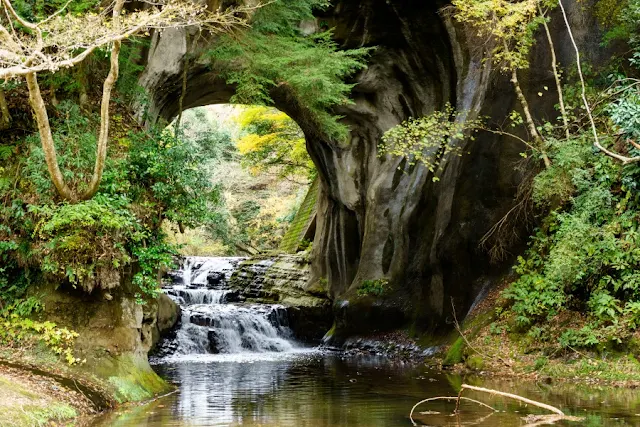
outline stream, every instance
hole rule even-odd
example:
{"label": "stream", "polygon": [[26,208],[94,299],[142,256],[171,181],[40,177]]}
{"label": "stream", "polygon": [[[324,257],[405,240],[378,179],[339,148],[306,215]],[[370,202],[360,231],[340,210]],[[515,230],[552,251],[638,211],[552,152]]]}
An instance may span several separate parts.
{"label": "stream", "polygon": [[[173,284],[164,291],[182,307],[181,323],[174,335],[162,343],[158,355],[151,360],[154,368],[162,377],[178,386],[176,392],[140,406],[133,406],[105,414],[92,423],[96,426],[298,426],[320,427],[331,426],[412,426],[409,413],[413,405],[423,399],[436,396],[456,396],[456,387],[464,382],[514,393],[559,407],[568,414],[584,417],[581,422],[561,422],[554,425],[593,426],[640,426],[640,391],[561,383],[550,385],[519,380],[500,380],[483,377],[469,378],[430,369],[421,363],[386,359],[380,356],[348,356],[338,352],[309,347],[296,342],[289,329],[286,307],[275,304],[247,304],[239,293],[227,287],[227,282],[242,258],[203,258],[189,257],[175,275]],[[500,398],[468,392],[467,396],[481,400],[499,411],[495,412],[464,401],[459,416],[451,416],[455,402],[435,401],[421,405],[414,415],[415,425],[442,426],[474,425],[479,426],[508,426],[541,425],[529,414],[544,414],[544,411]]]}

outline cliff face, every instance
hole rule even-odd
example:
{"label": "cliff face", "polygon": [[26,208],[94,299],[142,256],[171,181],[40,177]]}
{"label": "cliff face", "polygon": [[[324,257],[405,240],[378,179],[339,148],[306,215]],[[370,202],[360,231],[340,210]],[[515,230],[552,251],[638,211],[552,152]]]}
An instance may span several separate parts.
{"label": "cliff face", "polygon": [[178,320],[178,306],[165,295],[161,295],[156,301],[148,301],[144,306],[136,304],[129,274],[124,274],[120,280],[120,285],[109,294],[96,291],[89,295],[82,291],[65,285],[58,287],[54,284],[45,285],[36,291],[43,295],[42,300],[44,308],[42,316],[60,326],[76,331],[79,335],[74,344],[74,355],[80,359],[84,359],[83,363],[69,368],[81,378],[87,374],[101,382],[108,398],[119,402],[144,400],[171,388],[151,369],[147,359],[147,354],[151,347],[159,340],[160,334],[171,328]]}
{"label": "cliff face", "polygon": [[[459,141],[465,155],[448,159],[436,173],[439,180],[423,166],[410,167],[403,159],[377,156],[377,145],[383,132],[410,117],[423,116],[448,103],[471,116],[489,116],[489,124],[502,123],[511,111],[518,108],[509,79],[492,71],[482,52],[486,47],[439,10],[445,3],[421,1],[341,0],[319,18],[336,29],[336,37],[344,47],[377,46],[367,69],[357,76],[352,105],[338,111],[352,130],[349,143],[341,147],[324,139],[321,132],[305,118],[304,111],[288,94],[274,92],[275,105],[299,123],[306,135],[308,149],[320,172],[321,184],[310,286],[317,282],[328,283],[330,295],[336,300],[338,327],[348,333],[393,327],[410,322],[423,329],[434,330],[444,325],[453,308],[462,317],[482,290],[509,269],[510,260],[494,265],[479,244],[486,232],[513,207],[518,184],[532,164],[516,170],[523,148],[511,139],[481,132],[474,140]],[[151,95],[150,117],[170,119],[176,115],[181,90],[183,58],[189,47],[184,32],[171,30],[154,37],[142,83]],[[548,45],[541,37],[532,54],[531,69],[520,76],[537,117],[554,119],[556,96],[549,90],[543,98],[536,95],[544,86],[554,88]],[[188,72],[184,108],[227,102],[233,90],[203,65],[192,65]],[[567,2],[581,49],[595,65],[608,55],[599,47],[600,35],[587,3]],[[383,303],[371,297],[358,297],[356,291],[363,281],[385,277],[391,284]],[[567,67],[573,60],[566,32],[557,18],[552,28],[560,63]],[[522,223],[514,232],[524,234],[526,227]]]}

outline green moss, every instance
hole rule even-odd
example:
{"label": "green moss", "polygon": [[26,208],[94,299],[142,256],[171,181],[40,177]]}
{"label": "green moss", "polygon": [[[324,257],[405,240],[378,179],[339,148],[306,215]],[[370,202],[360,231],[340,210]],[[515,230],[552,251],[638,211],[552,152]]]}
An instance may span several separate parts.
{"label": "green moss", "polygon": [[0,402],[0,425],[45,425],[55,421],[63,421],[72,419],[78,416],[77,411],[67,403],[51,401],[40,395],[29,390],[14,382],[4,378],[0,378],[0,386],[3,396],[8,396],[9,402],[14,398],[20,400],[28,400],[31,404],[26,404],[12,405],[5,402]]}
{"label": "green moss", "polygon": [[51,403],[46,406],[37,406],[27,405],[16,408],[0,408],[0,418],[2,421],[1,425],[16,425],[20,426],[37,425],[47,425],[50,423],[70,420],[78,416],[76,410],[67,404],[61,403]]}
{"label": "green moss", "polygon": [[318,195],[319,185],[319,179],[316,178],[312,184],[293,221],[290,225],[285,235],[282,239],[280,244],[279,249],[287,253],[296,253],[303,243],[308,230],[312,223],[316,213],[316,203]]}
{"label": "green moss", "polygon": [[465,361],[465,364],[469,369],[479,371],[483,369],[485,365],[484,363],[484,359],[480,356],[476,355],[468,357]]}
{"label": "green moss", "polygon": [[325,334],[324,339],[330,339],[334,335],[336,331],[336,326],[337,328],[335,321],[329,331]]}
{"label": "green moss", "polygon": [[151,369],[146,360],[141,357],[137,357],[130,355],[115,357],[116,358],[106,358],[101,360],[100,366],[90,369],[94,373],[100,377],[106,378],[109,385],[116,400],[121,403],[148,399],[159,393],[169,390],[170,386],[163,380]]}
{"label": "green moss", "polygon": [[387,279],[381,278],[382,279],[370,280],[363,280],[357,291],[358,296],[368,296],[370,295],[379,297],[385,294],[388,288],[389,282]]}
{"label": "green moss", "polygon": [[463,361],[463,354],[465,347],[465,343],[462,337],[460,337],[452,344],[448,351],[443,361],[443,366],[450,366],[454,365]]}

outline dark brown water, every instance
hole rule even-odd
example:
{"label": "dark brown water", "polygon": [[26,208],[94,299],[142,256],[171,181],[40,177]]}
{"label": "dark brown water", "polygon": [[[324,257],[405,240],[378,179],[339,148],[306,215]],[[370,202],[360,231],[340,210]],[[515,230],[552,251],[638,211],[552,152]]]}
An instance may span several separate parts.
{"label": "dark brown water", "polygon": [[[584,417],[583,421],[557,423],[563,426],[640,426],[640,392],[626,389],[598,388],[568,384],[548,385],[521,381],[501,381],[452,375],[430,370],[421,365],[404,363],[377,358],[352,357],[346,358],[333,354],[300,351],[291,353],[209,355],[179,359],[155,366],[159,374],[180,386],[178,392],[145,405],[109,414],[96,421],[95,426],[295,426],[306,427],[351,426],[412,426],[409,413],[414,404],[423,398],[455,395],[457,386],[463,381],[514,393],[557,406],[567,413]],[[469,392],[467,396],[479,399],[501,411],[494,413],[481,407],[465,403],[459,416],[451,416],[455,404],[440,401],[421,405],[415,418],[417,425],[442,426],[474,425],[479,426],[531,426],[522,418],[529,414],[543,414],[543,411],[499,398]]]}

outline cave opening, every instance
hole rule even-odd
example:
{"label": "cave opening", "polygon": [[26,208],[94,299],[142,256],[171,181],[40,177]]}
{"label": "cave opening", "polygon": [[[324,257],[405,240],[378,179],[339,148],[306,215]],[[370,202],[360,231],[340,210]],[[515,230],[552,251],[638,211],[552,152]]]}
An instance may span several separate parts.
{"label": "cave opening", "polygon": [[177,115],[167,127],[182,143],[187,145],[201,168],[205,169],[209,180],[218,190],[218,198],[209,202],[208,208],[215,221],[205,226],[185,230],[177,221],[167,221],[164,227],[172,242],[179,244],[183,255],[194,256],[243,256],[275,251],[293,253],[309,248],[314,238],[317,193],[318,187],[316,169],[307,151],[305,136],[298,124],[285,113],[273,107],[235,104],[211,104],[188,109]]}

